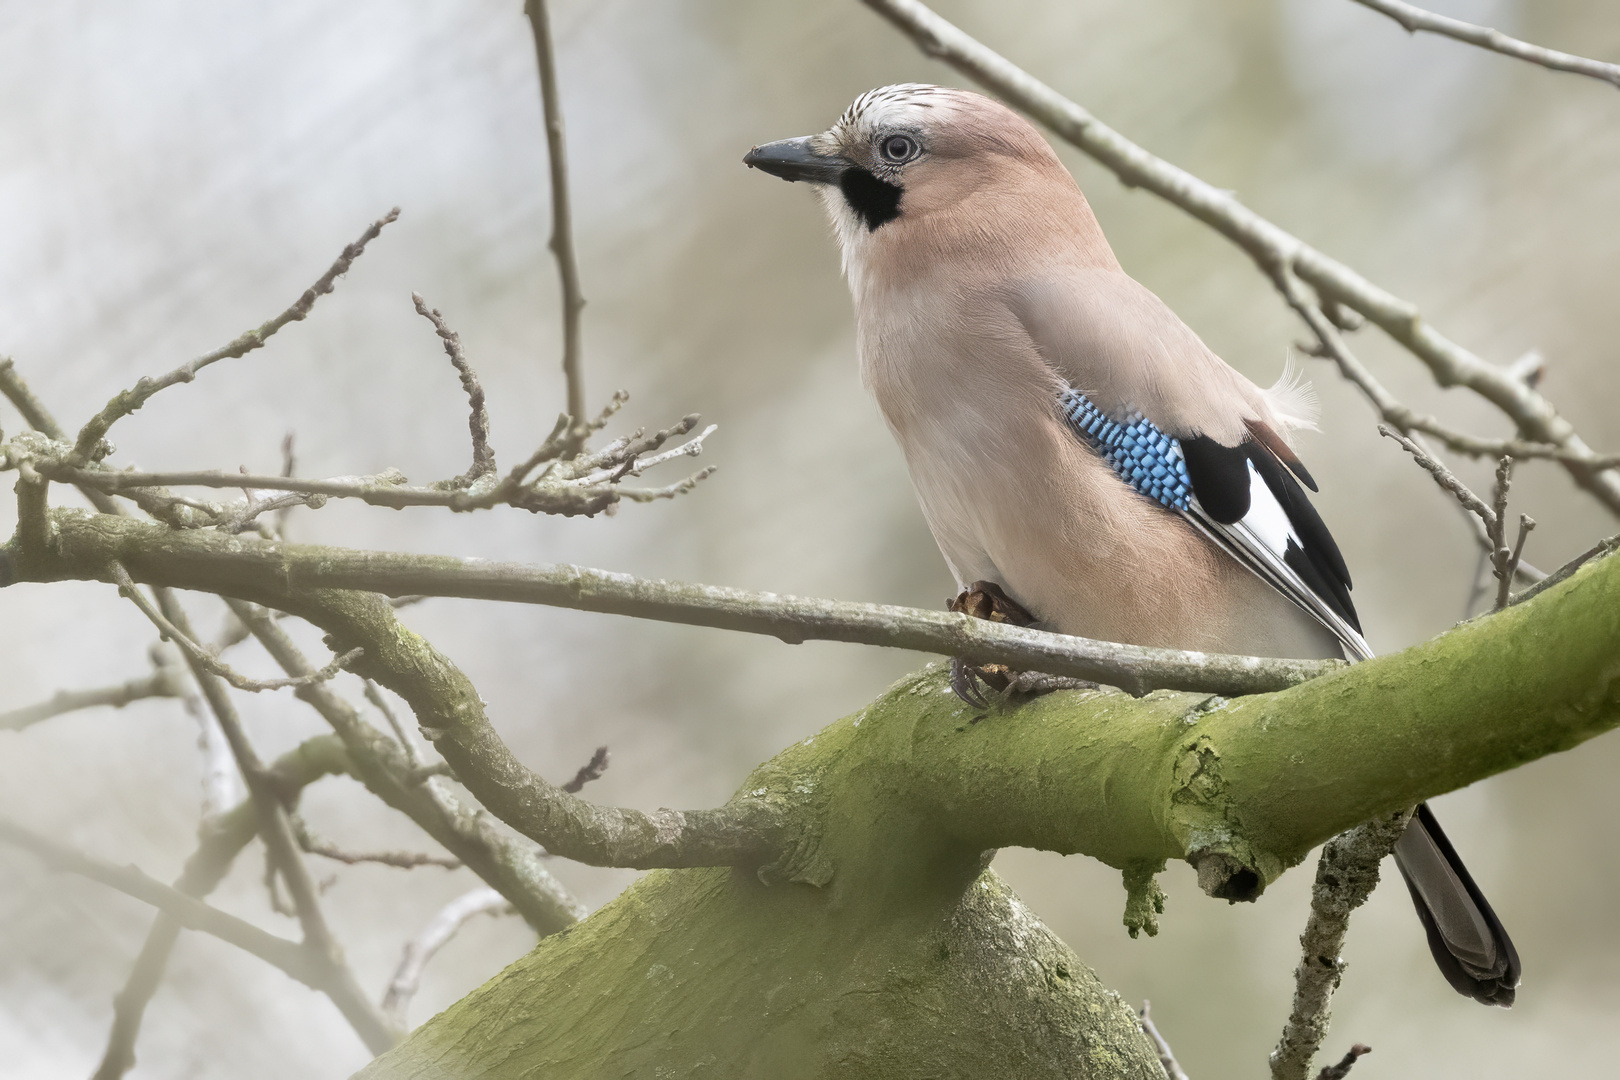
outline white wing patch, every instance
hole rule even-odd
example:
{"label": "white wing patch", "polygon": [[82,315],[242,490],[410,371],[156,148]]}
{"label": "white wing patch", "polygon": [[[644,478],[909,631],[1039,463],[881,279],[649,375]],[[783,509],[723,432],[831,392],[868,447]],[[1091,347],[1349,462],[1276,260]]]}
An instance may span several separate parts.
{"label": "white wing patch", "polygon": [[1263,580],[1313,616],[1339,639],[1349,659],[1356,660],[1370,659],[1374,654],[1361,634],[1309,587],[1285,561],[1291,541],[1296,551],[1303,548],[1284,510],[1252,463],[1248,462],[1250,509],[1242,519],[1229,525],[1217,522],[1207,514],[1194,496],[1188,509],[1182,512],[1199,530]]}

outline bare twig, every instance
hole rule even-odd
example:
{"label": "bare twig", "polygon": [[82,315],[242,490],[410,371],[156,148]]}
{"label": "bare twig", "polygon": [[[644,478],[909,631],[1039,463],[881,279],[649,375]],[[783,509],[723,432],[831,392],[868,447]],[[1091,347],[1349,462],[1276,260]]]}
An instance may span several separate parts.
{"label": "bare twig", "polygon": [[[318,891],[299,850],[287,808],[246,735],[222,679],[209,670],[198,655],[187,652],[192,674],[232,750],[255,810],[258,829],[274,867],[288,887],[303,933],[303,949],[321,970],[321,988],[374,1055],[397,1043],[399,1036],[361,990],[319,905]],[[178,637],[191,638],[191,629],[186,614],[173,595],[160,592],[159,601],[166,609],[160,614]],[[126,592],[135,597],[141,592],[131,585]]]}
{"label": "bare twig", "polygon": [[1509,606],[1517,605],[1564,581],[1589,562],[1595,559],[1606,557],[1620,549],[1620,534],[1603,541],[1577,556],[1560,568],[1526,589],[1513,595],[1509,601]]}
{"label": "bare twig", "polygon": [[1515,544],[1499,575],[1498,593],[1495,610],[1500,610],[1508,606],[1511,596],[1511,586],[1528,534],[1535,528],[1536,522],[1526,514],[1519,514],[1519,528]]}
{"label": "bare twig", "polygon": [[[531,512],[565,515],[592,514],[609,509],[622,497],[641,502],[685,493],[714,470],[705,469],[669,487],[649,490],[621,488],[620,481],[666,461],[699,455],[713,425],[669,451],[644,458],[670,438],[687,433],[697,423],[695,415],[652,435],[622,438],[602,452],[564,462],[566,417],[536,452],[495,484],[480,484],[476,491],[457,487],[466,477],[430,486],[411,486],[401,472],[391,469],[373,476],[350,476],[316,480],[209,470],[154,473],[81,467],[43,455],[21,462],[44,479],[75,484],[91,491],[150,496],[140,505],[177,528],[210,525],[231,533],[243,532],[258,514],[292,504],[320,508],[329,497],[353,498],[380,507],[439,506],[462,512],[508,505]],[[198,487],[297,492],[290,501],[248,499],[231,507],[180,498],[166,492],[169,487]],[[180,519],[172,508],[184,505],[192,516]],[[531,481],[528,476],[541,464],[548,466]]]}
{"label": "bare twig", "polygon": [[445,777],[454,779],[454,772],[447,762],[440,761],[416,766],[406,773],[404,781],[407,785],[414,786],[422,784],[435,777]]}
{"label": "bare twig", "polygon": [[[1492,505],[1488,506],[1419,442],[1400,433],[1388,425],[1380,424],[1379,432],[1401,444],[1421,467],[1428,471],[1442,489],[1451,492],[1463,508],[1474,516],[1484,556],[1498,581],[1498,598],[1493,611],[1506,607],[1513,580],[1523,578],[1534,584],[1547,576],[1522,560],[1522,550],[1526,534],[1535,527],[1533,520],[1523,517],[1516,549],[1506,547],[1505,532],[1506,499],[1511,480],[1512,458],[1503,457],[1498,464]],[[1477,569],[1464,614],[1471,613],[1474,601],[1480,590],[1481,577]]]}
{"label": "bare twig", "polygon": [[472,890],[456,898],[439,911],[421,932],[406,943],[401,960],[389,984],[382,1001],[382,1009],[400,1029],[408,1029],[406,1012],[410,1002],[418,991],[426,964],[459,930],[467,921],[481,914],[497,915],[514,912],[510,904],[498,891],[486,887]]}
{"label": "bare twig", "polygon": [[1344,1080],[1349,1074],[1358,1059],[1371,1051],[1372,1048],[1356,1042],[1339,1062],[1325,1067],[1318,1073],[1316,1080]]}
{"label": "bare twig", "polygon": [[[105,1052],[92,1080],[119,1080],[135,1063],[134,1049],[147,1004],[159,985],[181,928],[181,921],[167,911],[160,911],[122,988],[114,998],[114,1018]],[[177,892],[197,900],[213,891],[257,832],[256,811],[249,800],[203,822],[200,843],[173,886]],[[287,804],[295,805],[304,787],[325,776],[350,768],[340,740],[333,734],[314,737],[278,758],[269,770],[275,787]]]}
{"label": "bare twig", "polygon": [[1528,441],[1521,439],[1489,439],[1458,432],[1441,424],[1435,417],[1408,412],[1408,422],[1403,426],[1408,430],[1432,435],[1452,450],[1470,457],[1493,457],[1510,456],[1519,460],[1537,459],[1588,465],[1592,467],[1611,468],[1620,465],[1620,455],[1600,455],[1574,454],[1553,444]]}
{"label": "bare twig", "polygon": [[[355,709],[326,683],[311,683],[294,693],[318,710],[342,739],[356,775],[374,795],[406,814],[428,834],[462,860],[486,882],[503,893],[541,937],[575,924],[585,913],[585,909],[545,866],[545,853],[536,843],[495,826],[486,814],[469,806],[440,783],[430,782],[412,785],[403,780],[411,765],[399,745],[363,721]],[[268,610],[237,600],[226,601],[289,676],[308,674],[313,668]]]}
{"label": "bare twig", "polygon": [[1438,485],[1453,494],[1460,504],[1478,517],[1485,527],[1492,540],[1494,550],[1498,524],[1496,512],[1444,466],[1414,441],[1387,425],[1380,424],[1378,429],[1381,434],[1396,441],[1413,457],[1417,464],[1430,473]]}
{"label": "bare twig", "polygon": [[104,706],[122,708],[134,701],[156,697],[177,698],[186,695],[187,688],[179,669],[164,651],[158,651],[154,657],[154,671],[149,675],[114,686],[79,691],[61,690],[46,701],[0,714],[0,730],[20,730],[44,720],[73,711]]}
{"label": "bare twig", "polygon": [[1396,21],[1409,33],[1427,32],[1447,37],[1553,70],[1587,76],[1620,87],[1620,65],[1595,60],[1538,46],[1513,38],[1494,29],[1435,14],[1398,0],[1354,0],[1359,3]]}
{"label": "bare twig", "polygon": [[448,869],[458,869],[464,865],[460,860],[452,857],[412,852],[353,852],[347,851],[311,833],[301,818],[294,817],[293,822],[295,834],[303,851],[349,865],[372,863],[403,869],[411,869],[423,866],[436,866]]}
{"label": "bare twig", "polygon": [[82,464],[101,459],[109,451],[102,440],[117,421],[141,408],[156,393],[171,386],[192,381],[199,370],[221,360],[239,357],[264,345],[267,340],[288,323],[300,321],[306,317],[319,297],[332,291],[337,278],[344,273],[385,226],[397,219],[400,210],[396,207],[366,229],[358,240],[346,246],[336,261],[294,304],[274,318],[218,349],[190,361],[160,377],[144,377],[132,388],[115,395],[102,410],[83,427],[76,438],[73,456],[76,463]]}
{"label": "bare twig", "polygon": [[1152,1043],[1168,1080],[1189,1080],[1187,1073],[1180,1067],[1169,1045],[1157,1028],[1150,1015],[1150,1001],[1144,1000],[1139,1016],[1141,1027]]}
{"label": "bare twig", "polygon": [[296,906],[283,897],[280,885],[281,877],[273,852],[267,848],[264,853],[264,865],[261,881],[265,889],[269,906],[272,912],[285,917],[296,918],[298,913]]}
{"label": "bare twig", "polygon": [[1558,446],[1569,457],[1559,459],[1575,481],[1620,515],[1620,478],[1585,443],[1567,420],[1523,379],[1484,360],[1441,335],[1423,319],[1417,307],[1380,288],[1248,208],[1234,196],[1149,153],[1071,101],[937,15],[919,0],[862,0],[915,42],[929,56],[935,57],[1027,113],[1115,173],[1125,185],[1145,188],[1209,225],[1240,246],[1273,281],[1282,281],[1281,267],[1311,286],[1326,305],[1354,311],[1372,321],[1424,363],[1441,386],[1464,385],[1496,405],[1529,440]]}
{"label": "bare twig", "polygon": [[257,692],[301,686],[330,679],[362,655],[363,649],[356,648],[336,657],[325,667],[309,675],[292,678],[264,680],[249,679],[223,663],[184,632],[172,624],[144,595],[135,585],[122,565],[114,561],[110,568],[110,572],[121,593],[133,602],[159,630],[163,637],[175,642],[187,656],[209,674],[219,677],[238,690]]}
{"label": "bare twig", "polygon": [[[1497,597],[1493,610],[1500,610],[1509,605],[1512,583],[1522,571],[1522,552],[1528,534],[1536,525],[1527,515],[1520,515],[1520,526],[1515,545],[1510,550],[1506,540],[1506,510],[1512,475],[1513,459],[1507,455],[1500,459],[1496,470],[1492,505],[1488,506],[1459,479],[1414,440],[1381,423],[1379,433],[1400,443],[1421,467],[1428,471],[1442,488],[1452,493],[1461,505],[1476,516],[1483,526],[1489,560],[1498,581]],[[1471,593],[1468,607],[1472,608],[1473,597]]]}
{"label": "bare twig", "polygon": [[558,264],[562,298],[563,336],[564,343],[562,365],[566,382],[566,403],[571,422],[567,445],[575,452],[583,446],[590,430],[585,418],[585,395],[581,365],[581,314],[586,302],[581,290],[571,228],[571,211],[564,126],[556,80],[554,44],[545,0],[526,0],[525,13],[530,21],[536,52],[549,163],[552,210],[552,234],[549,244]]}
{"label": "bare twig", "polygon": [[412,296],[416,312],[431,321],[446,353],[457,372],[469,402],[469,425],[472,447],[472,463],[467,472],[446,484],[454,490],[465,490],[481,478],[496,471],[495,455],[489,444],[490,427],[485,401],[485,393],[475,373],[465,358],[458,334],[450,329],[438,310],[429,308],[421,295],[413,291]]}
{"label": "bare twig", "polygon": [[[295,433],[289,430],[285,435],[281,444],[282,458],[282,467],[279,475],[284,478],[290,478],[296,474]],[[278,539],[287,539],[287,522],[292,505],[277,508],[274,532]]]}
{"label": "bare twig", "polygon": [[363,684],[365,697],[383,716],[396,738],[413,768],[420,766],[420,749],[416,740],[410,737],[405,727],[378,688],[370,679],[364,679]]}
{"label": "bare twig", "polygon": [[101,883],[151,905],[174,917],[181,926],[210,934],[273,965],[300,982],[315,989],[326,991],[326,974],[303,945],[274,936],[245,921],[196,900],[130,866],[121,867],[90,857],[4,819],[0,819],[0,840],[31,851],[55,869],[75,873]]}
{"label": "bare twig", "polygon": [[1498,554],[1505,558],[1505,520],[1514,466],[1514,458],[1504,455],[1498,460],[1494,475],[1492,510],[1492,516],[1496,524],[1497,533],[1493,538],[1497,546]]}
{"label": "bare twig", "polygon": [[575,776],[562,786],[562,790],[571,794],[577,794],[587,783],[600,778],[605,772],[609,763],[609,750],[607,746],[599,746],[589,761],[577,771]]}
{"label": "bare twig", "polygon": [[1547,371],[1547,363],[1539,349],[1531,348],[1508,365],[1506,369],[1509,374],[1533,388],[1537,388]]}
{"label": "bare twig", "polygon": [[201,760],[201,819],[205,829],[246,795],[234,757],[217,721],[198,694],[189,694],[185,700],[186,709],[198,724],[197,744]]}
{"label": "bare twig", "polygon": [[1379,865],[1403,833],[1410,810],[1377,818],[1335,837],[1323,846],[1313,887],[1310,916],[1301,938],[1302,958],[1296,973],[1296,987],[1291,1012],[1270,1062],[1272,1080],[1306,1080],[1310,1065],[1328,1029],[1331,999],[1341,980],[1344,964],[1340,956],[1351,913],[1365,901],[1379,882]]}
{"label": "bare twig", "polygon": [[[0,392],[15,406],[32,428],[58,444],[66,441],[66,434],[47,409],[35,396],[17,371],[12,358],[0,357]],[[81,492],[100,513],[121,514],[122,509],[114,498],[107,493],[91,488],[80,488]]]}

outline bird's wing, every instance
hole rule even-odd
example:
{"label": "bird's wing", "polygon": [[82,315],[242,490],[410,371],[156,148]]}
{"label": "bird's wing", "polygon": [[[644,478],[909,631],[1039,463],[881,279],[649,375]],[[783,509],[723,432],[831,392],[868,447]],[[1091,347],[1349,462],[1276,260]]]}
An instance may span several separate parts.
{"label": "bird's wing", "polygon": [[1309,613],[1336,636],[1351,659],[1371,657],[1350,598],[1350,577],[1338,547],[1301,487],[1316,485],[1285,439],[1289,427],[1311,425],[1310,402],[1283,382],[1268,391],[1260,388],[1215,355],[1159,298],[1116,267],[1071,267],[1012,288],[1007,302],[1045,361],[1066,386],[1059,407],[1072,428],[1139,492],[1182,514],[1210,540]]}
{"label": "bird's wing", "polygon": [[1007,304],[1048,366],[1068,385],[1086,395],[1105,412],[1118,417],[1136,409],[1165,431],[1179,437],[1205,435],[1229,447],[1255,435],[1251,422],[1265,426],[1273,454],[1295,465],[1285,438],[1291,428],[1314,426],[1314,401],[1286,378],[1270,389],[1262,389],[1223,361],[1153,293],[1118,269],[1073,267],[1019,282],[1008,291]]}
{"label": "bird's wing", "polygon": [[1083,393],[1070,387],[1060,398],[1059,409],[1072,430],[1107,462],[1127,485],[1170,510],[1181,514],[1213,542],[1316,619],[1339,639],[1348,658],[1359,660],[1373,655],[1362,634],[1350,596],[1351,579],[1336,543],[1305,494],[1294,471],[1269,449],[1263,436],[1252,435],[1230,448],[1207,436],[1175,438],[1136,411],[1113,419]]}

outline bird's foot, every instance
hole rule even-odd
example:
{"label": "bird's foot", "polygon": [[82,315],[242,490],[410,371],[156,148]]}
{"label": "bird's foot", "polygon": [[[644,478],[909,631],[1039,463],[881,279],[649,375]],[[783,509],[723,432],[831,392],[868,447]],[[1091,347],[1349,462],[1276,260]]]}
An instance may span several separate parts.
{"label": "bird's foot", "polygon": [[950,669],[950,685],[955,694],[966,703],[976,709],[987,710],[991,703],[985,695],[983,686],[998,693],[1005,691],[1017,675],[1004,665],[992,664],[979,666],[971,665],[960,658],[952,657]]}
{"label": "bird's foot", "polygon": [[1061,690],[1095,690],[1100,688],[1100,684],[1089,680],[1049,674],[1035,671],[1024,671],[1016,674],[1007,687],[1009,695],[1024,695],[1035,696]]}
{"label": "bird's foot", "polygon": [[[989,621],[1027,627],[1036,621],[1033,615],[1006,594],[1003,588],[995,582],[981,580],[974,582],[948,603],[949,610]],[[976,709],[988,709],[989,703],[982,686],[1002,695],[1019,684],[1019,680],[1036,673],[1017,672],[1003,664],[971,665],[960,658],[952,658],[950,684],[957,697]]]}

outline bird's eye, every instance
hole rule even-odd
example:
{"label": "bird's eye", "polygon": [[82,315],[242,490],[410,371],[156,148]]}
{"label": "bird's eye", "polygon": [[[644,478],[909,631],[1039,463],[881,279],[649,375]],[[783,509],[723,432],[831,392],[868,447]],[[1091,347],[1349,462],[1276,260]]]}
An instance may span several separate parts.
{"label": "bird's eye", "polygon": [[898,164],[906,162],[917,156],[919,148],[915,140],[903,135],[893,135],[884,139],[880,145],[880,154],[887,163]]}

